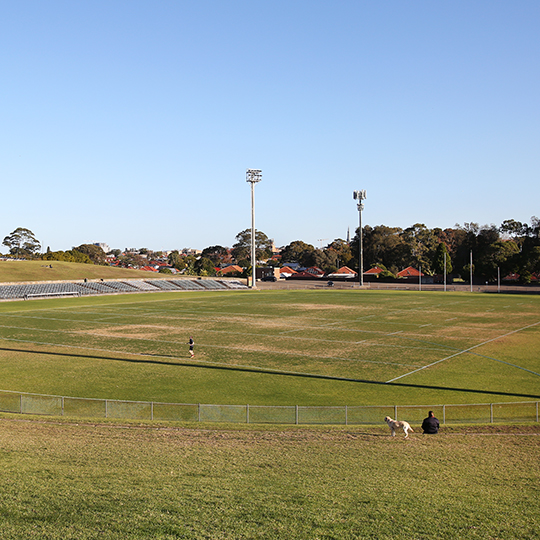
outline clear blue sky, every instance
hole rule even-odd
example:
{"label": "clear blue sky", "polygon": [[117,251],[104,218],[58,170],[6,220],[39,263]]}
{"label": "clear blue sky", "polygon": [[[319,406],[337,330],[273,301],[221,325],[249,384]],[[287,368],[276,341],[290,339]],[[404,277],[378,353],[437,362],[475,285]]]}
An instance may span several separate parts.
{"label": "clear blue sky", "polygon": [[1,185],[0,240],[17,227],[31,228],[46,249],[59,250],[90,242],[107,242],[112,248],[147,247],[156,250],[234,244],[236,234],[250,226],[250,191],[244,175],[247,168],[263,169],[263,181],[256,186],[256,225],[280,246],[297,239],[319,246],[353,232],[359,221],[352,190],[367,189],[363,224],[407,227],[415,223],[444,228],[471,221],[498,225],[507,218],[530,223],[530,216],[540,216],[540,2],[487,0],[442,2],[429,1],[295,0],[102,1],[17,0],[0,2],[0,165]]}

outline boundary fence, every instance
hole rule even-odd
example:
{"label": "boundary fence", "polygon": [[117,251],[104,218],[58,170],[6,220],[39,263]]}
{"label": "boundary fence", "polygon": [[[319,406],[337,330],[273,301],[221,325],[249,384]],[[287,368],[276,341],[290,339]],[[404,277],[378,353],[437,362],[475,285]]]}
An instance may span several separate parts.
{"label": "boundary fence", "polygon": [[197,422],[312,425],[316,424],[339,425],[379,425],[387,415],[395,419],[402,419],[414,424],[420,424],[431,409],[443,424],[476,423],[539,422],[539,401],[469,404],[386,406],[297,406],[224,405],[170,403],[86,398],[34,394],[0,390],[0,412],[98,419],[122,419],[129,420]]}

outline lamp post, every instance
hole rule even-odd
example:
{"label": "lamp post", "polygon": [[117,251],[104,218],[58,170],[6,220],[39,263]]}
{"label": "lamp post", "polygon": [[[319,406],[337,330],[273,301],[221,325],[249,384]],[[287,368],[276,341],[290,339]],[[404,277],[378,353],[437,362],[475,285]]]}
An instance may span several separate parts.
{"label": "lamp post", "polygon": [[362,287],[363,285],[363,254],[362,221],[362,210],[364,209],[364,205],[362,201],[366,199],[366,190],[354,190],[353,193],[353,199],[358,201],[357,206],[359,213],[359,286]]}
{"label": "lamp post", "polygon": [[258,169],[247,169],[246,174],[246,182],[251,183],[251,254],[252,276],[251,288],[256,288],[256,273],[255,269],[256,265],[255,230],[255,220],[254,197],[254,185],[262,180],[262,171]]}

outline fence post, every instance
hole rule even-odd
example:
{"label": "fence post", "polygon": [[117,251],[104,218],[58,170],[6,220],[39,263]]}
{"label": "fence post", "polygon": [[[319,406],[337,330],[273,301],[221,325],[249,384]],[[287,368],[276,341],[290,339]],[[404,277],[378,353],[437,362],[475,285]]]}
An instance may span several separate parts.
{"label": "fence post", "polygon": [[21,393],[20,395],[20,414],[22,414],[22,401],[23,397]]}
{"label": "fence post", "polygon": [[536,422],[540,421],[539,420],[539,403],[537,400],[536,405]]}
{"label": "fence post", "polygon": [[247,404],[246,407],[246,423],[249,424],[249,404]]}
{"label": "fence post", "polygon": [[446,417],[446,405],[443,405],[443,424],[447,423],[446,422],[445,415]]}
{"label": "fence post", "polygon": [[490,423],[493,423],[493,403],[491,403],[490,406]]}
{"label": "fence post", "polygon": [[202,421],[201,420],[201,405],[199,402],[198,407],[198,422]]}
{"label": "fence post", "polygon": [[61,399],[61,415],[64,416],[64,396],[62,396]]}
{"label": "fence post", "polygon": [[299,422],[299,407],[297,404],[295,407],[295,424],[298,424]]}
{"label": "fence post", "polygon": [[108,400],[105,400],[105,418],[108,418]]}
{"label": "fence post", "polygon": [[153,422],[154,416],[154,402],[151,402],[151,419]]}
{"label": "fence post", "polygon": [[345,409],[345,425],[348,425],[348,407],[346,404]]}
{"label": "fence post", "polygon": [[397,422],[398,418],[398,407],[396,404],[394,407],[394,413],[395,419]]}

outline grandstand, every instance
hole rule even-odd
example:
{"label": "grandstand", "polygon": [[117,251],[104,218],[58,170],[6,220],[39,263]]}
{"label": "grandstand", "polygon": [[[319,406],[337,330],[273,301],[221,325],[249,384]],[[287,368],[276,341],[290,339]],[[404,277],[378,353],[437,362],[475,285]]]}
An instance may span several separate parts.
{"label": "grandstand", "polygon": [[133,293],[149,292],[182,291],[229,290],[247,289],[246,285],[238,280],[214,279],[183,279],[158,279],[144,280],[138,279],[128,280],[92,281],[60,282],[20,283],[0,284],[0,300],[9,300],[58,297]]}

